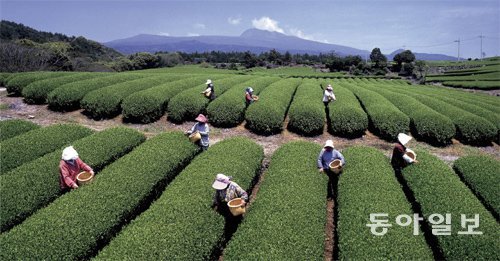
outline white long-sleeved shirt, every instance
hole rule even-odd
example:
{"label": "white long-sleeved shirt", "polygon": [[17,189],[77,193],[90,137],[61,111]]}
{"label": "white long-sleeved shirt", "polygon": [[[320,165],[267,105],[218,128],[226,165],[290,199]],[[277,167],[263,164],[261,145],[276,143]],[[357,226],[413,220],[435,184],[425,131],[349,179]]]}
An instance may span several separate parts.
{"label": "white long-sleeved shirt", "polygon": [[335,101],[336,99],[335,95],[334,95],[333,91],[326,90],[324,91],[323,102],[327,102],[329,101],[329,97],[331,97],[331,99]]}

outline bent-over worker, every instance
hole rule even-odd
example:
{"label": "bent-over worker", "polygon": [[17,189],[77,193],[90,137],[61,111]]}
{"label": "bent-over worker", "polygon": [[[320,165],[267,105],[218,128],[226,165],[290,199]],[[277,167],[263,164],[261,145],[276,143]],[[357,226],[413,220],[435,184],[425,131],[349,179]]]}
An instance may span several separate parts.
{"label": "bent-over worker", "polygon": [[247,107],[252,103],[254,102],[253,93],[253,89],[251,87],[247,87],[245,90],[245,97],[246,107]]}
{"label": "bent-over worker", "polygon": [[409,164],[414,163],[418,163],[418,161],[411,158],[405,154],[407,148],[404,146],[413,138],[403,133],[399,133],[397,137],[398,142],[395,144],[392,155],[391,160],[391,164],[396,174],[401,174],[402,169],[408,165]]}
{"label": "bent-over worker", "polygon": [[61,190],[63,191],[71,189],[75,189],[79,187],[77,183],[76,180],[77,175],[83,170],[94,174],[93,169],[85,163],[79,158],[76,150],[71,146],[64,148],[62,155],[62,158],[59,165],[60,177],[59,181]]}
{"label": "bent-over worker", "polygon": [[209,132],[208,119],[203,114],[199,114],[195,120],[196,121],[197,121],[190,130],[189,130],[184,133],[190,135],[195,132],[199,132],[201,136],[201,140],[199,140],[197,144],[201,147],[203,151],[207,150],[209,146]]}
{"label": "bent-over worker", "polygon": [[209,98],[211,101],[215,99],[216,97],[213,82],[212,84],[212,80],[208,79],[205,84],[207,84],[207,86],[206,90],[202,92],[205,96]]}

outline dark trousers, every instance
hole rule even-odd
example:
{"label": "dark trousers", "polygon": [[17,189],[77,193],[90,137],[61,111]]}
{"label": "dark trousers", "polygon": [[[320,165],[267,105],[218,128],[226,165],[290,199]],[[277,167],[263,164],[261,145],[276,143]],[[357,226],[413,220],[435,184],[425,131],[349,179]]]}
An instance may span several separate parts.
{"label": "dark trousers", "polygon": [[224,236],[227,240],[235,233],[239,224],[241,223],[242,219],[242,215],[238,216],[233,216],[229,209],[229,208],[226,203],[220,203],[217,208],[217,212],[222,215],[225,219]]}
{"label": "dark trousers", "polygon": [[330,198],[334,198],[334,197],[336,194],[335,187],[337,186],[338,180],[340,174],[336,174],[331,171],[332,170],[326,169],[325,168],[325,173],[328,177],[327,193],[327,197]]}

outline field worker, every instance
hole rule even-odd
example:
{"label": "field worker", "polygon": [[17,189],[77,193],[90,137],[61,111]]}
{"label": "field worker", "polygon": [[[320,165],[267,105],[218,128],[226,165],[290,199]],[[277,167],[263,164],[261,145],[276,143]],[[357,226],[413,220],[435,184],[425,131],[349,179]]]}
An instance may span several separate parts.
{"label": "field worker", "polygon": [[199,132],[201,136],[201,140],[197,143],[202,149],[204,151],[208,149],[209,145],[209,131],[208,120],[203,114],[199,114],[195,120],[196,122],[191,129],[184,133],[189,135],[195,132]]}
{"label": "field worker", "polygon": [[247,87],[245,90],[245,95],[246,107],[247,107],[252,103],[254,102],[253,93],[253,89],[251,87]]}
{"label": "field worker", "polygon": [[227,176],[223,174],[217,174],[214,183],[213,181],[212,187],[216,190],[213,198],[213,202],[212,206],[222,213],[231,215],[228,208],[227,203],[233,199],[240,198],[244,200],[246,205],[248,201],[248,196],[247,192],[240,187],[237,183],[231,181],[231,177]]}
{"label": "field worker", "polygon": [[207,86],[206,90],[202,92],[202,93],[212,101],[213,100],[216,98],[214,88],[214,86],[211,80],[209,79],[208,79],[205,84],[207,84]]}
{"label": "field worker", "polygon": [[59,164],[60,178],[60,187],[62,191],[79,188],[76,181],[76,176],[83,170],[84,170],[94,175],[94,171],[78,157],[77,151],[71,146],[64,148],[62,155],[62,159]]}
{"label": "field worker", "polygon": [[323,98],[323,102],[325,106],[326,107],[327,107],[330,101],[335,101],[336,99],[336,98],[333,92],[333,88],[332,88],[331,84],[328,84],[327,88],[325,89]]}
{"label": "field worker", "polygon": [[402,169],[408,165],[409,164],[414,163],[418,163],[418,161],[413,159],[406,155],[405,156],[406,149],[405,145],[413,138],[403,133],[399,133],[397,137],[398,142],[395,145],[393,151],[391,160],[391,164],[396,174],[401,174]]}
{"label": "field worker", "polygon": [[344,157],[339,151],[334,149],[333,141],[331,140],[327,140],[323,148],[320,152],[317,162],[317,166],[319,170],[319,172],[327,172],[327,174],[331,174],[329,173],[330,171],[329,164],[333,161],[337,159],[341,161],[342,166],[345,166],[345,161]]}

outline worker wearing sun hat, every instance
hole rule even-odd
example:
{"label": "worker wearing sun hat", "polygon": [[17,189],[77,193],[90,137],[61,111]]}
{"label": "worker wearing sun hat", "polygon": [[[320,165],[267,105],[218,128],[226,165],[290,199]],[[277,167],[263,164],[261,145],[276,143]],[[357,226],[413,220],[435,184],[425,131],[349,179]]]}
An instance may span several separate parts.
{"label": "worker wearing sun hat", "polygon": [[247,87],[245,90],[245,97],[246,107],[247,107],[252,103],[254,102],[253,91],[252,87]]}
{"label": "worker wearing sun hat", "polygon": [[207,87],[202,93],[212,101],[213,100],[216,98],[215,93],[214,86],[211,79],[207,79],[206,83]]}
{"label": "worker wearing sun hat", "polygon": [[207,117],[202,114],[199,114],[195,119],[196,122],[191,129],[185,132],[185,134],[189,135],[195,132],[199,132],[201,136],[201,140],[197,143],[202,149],[203,150],[207,150],[209,146],[209,130],[208,121]]}
{"label": "worker wearing sun hat", "polygon": [[344,167],[345,163],[345,159],[343,155],[337,150],[335,150],[332,140],[327,140],[324,145],[322,150],[320,152],[317,161],[317,166],[320,172],[329,171],[329,164],[334,160],[339,159]]}
{"label": "worker wearing sun hat", "polygon": [[248,200],[248,196],[247,192],[240,187],[236,182],[230,180],[232,178],[221,173],[217,174],[212,186],[216,190],[213,199],[213,206],[216,207],[227,206],[227,202],[228,202],[235,198],[242,198],[246,203]]}
{"label": "worker wearing sun hat", "polygon": [[401,174],[402,169],[408,165],[409,164],[414,163],[418,163],[418,161],[413,159],[409,157],[405,154],[407,149],[405,145],[412,139],[412,137],[403,133],[399,133],[397,137],[398,142],[395,145],[392,154],[391,160],[391,164],[396,173],[397,174]]}
{"label": "worker wearing sun hat", "polygon": [[69,146],[64,149],[62,153],[62,158],[59,165],[60,177],[60,186],[61,190],[75,189],[79,187],[76,181],[76,176],[83,170],[94,174],[94,172],[91,167],[90,167],[80,159],[77,152],[73,147],[74,146]]}
{"label": "worker wearing sun hat", "polygon": [[334,92],[333,94],[333,89],[331,84],[328,84],[327,88],[325,89],[323,98],[323,102],[325,106],[326,107],[327,107],[330,101],[335,101],[336,99]]}

